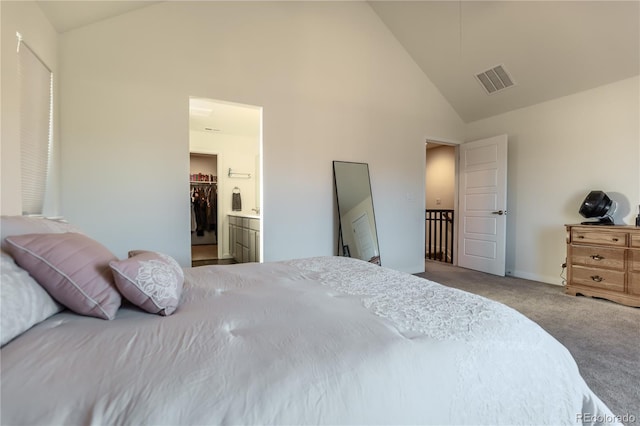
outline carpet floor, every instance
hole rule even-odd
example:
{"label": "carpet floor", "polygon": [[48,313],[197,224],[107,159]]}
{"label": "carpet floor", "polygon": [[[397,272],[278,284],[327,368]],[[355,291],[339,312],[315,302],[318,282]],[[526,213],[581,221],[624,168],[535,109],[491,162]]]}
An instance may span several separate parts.
{"label": "carpet floor", "polygon": [[500,277],[433,261],[425,261],[425,273],[415,275],[500,302],[515,309],[537,323],[566,347],[574,357],[585,381],[598,397],[617,415],[635,419],[629,424],[640,424],[640,308],[632,308],[601,299],[566,295],[563,287],[511,277]]}

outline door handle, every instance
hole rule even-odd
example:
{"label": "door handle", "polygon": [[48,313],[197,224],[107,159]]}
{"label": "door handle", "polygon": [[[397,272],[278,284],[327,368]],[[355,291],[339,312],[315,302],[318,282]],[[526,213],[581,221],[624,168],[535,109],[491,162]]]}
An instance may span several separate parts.
{"label": "door handle", "polygon": [[505,210],[497,210],[499,211],[495,211],[491,212],[491,214],[502,215],[506,214],[508,212]]}

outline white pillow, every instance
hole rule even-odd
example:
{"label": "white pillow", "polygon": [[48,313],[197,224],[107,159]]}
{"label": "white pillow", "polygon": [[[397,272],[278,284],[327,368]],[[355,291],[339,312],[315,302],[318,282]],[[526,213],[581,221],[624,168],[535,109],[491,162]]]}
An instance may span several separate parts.
{"label": "white pillow", "polygon": [[3,345],[39,322],[60,311],[63,307],[54,301],[44,289],[24,270],[18,266],[6,251],[7,247],[6,237],[10,236],[37,233],[53,233],[80,232],[77,228],[61,220],[48,219],[39,217],[19,216],[8,216],[2,215],[0,219],[0,242],[2,249],[2,278],[0,290],[1,299],[0,314],[1,320],[0,343]]}
{"label": "white pillow", "polygon": [[59,304],[24,270],[17,265],[9,254],[2,251],[0,255],[1,259],[0,268],[1,272],[0,291],[0,347],[4,345],[36,324],[61,311],[63,307]]}
{"label": "white pillow", "polygon": [[20,216],[0,216],[0,237],[2,250],[8,251],[7,244],[4,239],[9,236],[29,234],[52,233],[63,233],[70,232],[83,233],[76,228],[68,223],[61,220],[48,219],[40,217]]}

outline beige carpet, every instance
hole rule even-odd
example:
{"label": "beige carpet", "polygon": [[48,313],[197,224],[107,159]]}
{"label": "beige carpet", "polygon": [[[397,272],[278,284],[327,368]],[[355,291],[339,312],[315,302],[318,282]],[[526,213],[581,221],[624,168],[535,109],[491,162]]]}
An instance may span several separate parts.
{"label": "beige carpet", "polygon": [[480,295],[503,303],[517,310],[537,323],[569,349],[576,361],[583,377],[589,386],[609,407],[615,414],[635,416],[635,424],[640,424],[640,308],[633,308],[600,299],[570,296],[564,293],[564,287],[510,277],[500,277],[466,269],[435,261],[426,261],[425,266],[426,272],[417,275],[445,285]]}

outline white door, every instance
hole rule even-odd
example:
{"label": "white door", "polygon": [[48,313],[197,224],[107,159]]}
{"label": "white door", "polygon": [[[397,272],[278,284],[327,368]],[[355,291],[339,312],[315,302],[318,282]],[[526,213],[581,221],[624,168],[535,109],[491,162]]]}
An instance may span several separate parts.
{"label": "white door", "polygon": [[460,184],[458,247],[458,266],[502,276],[505,276],[506,209],[507,163],[507,134],[466,143],[459,146]]}
{"label": "white door", "polygon": [[351,223],[354,230],[357,253],[358,257],[367,261],[377,255],[375,249],[368,216],[366,212]]}

